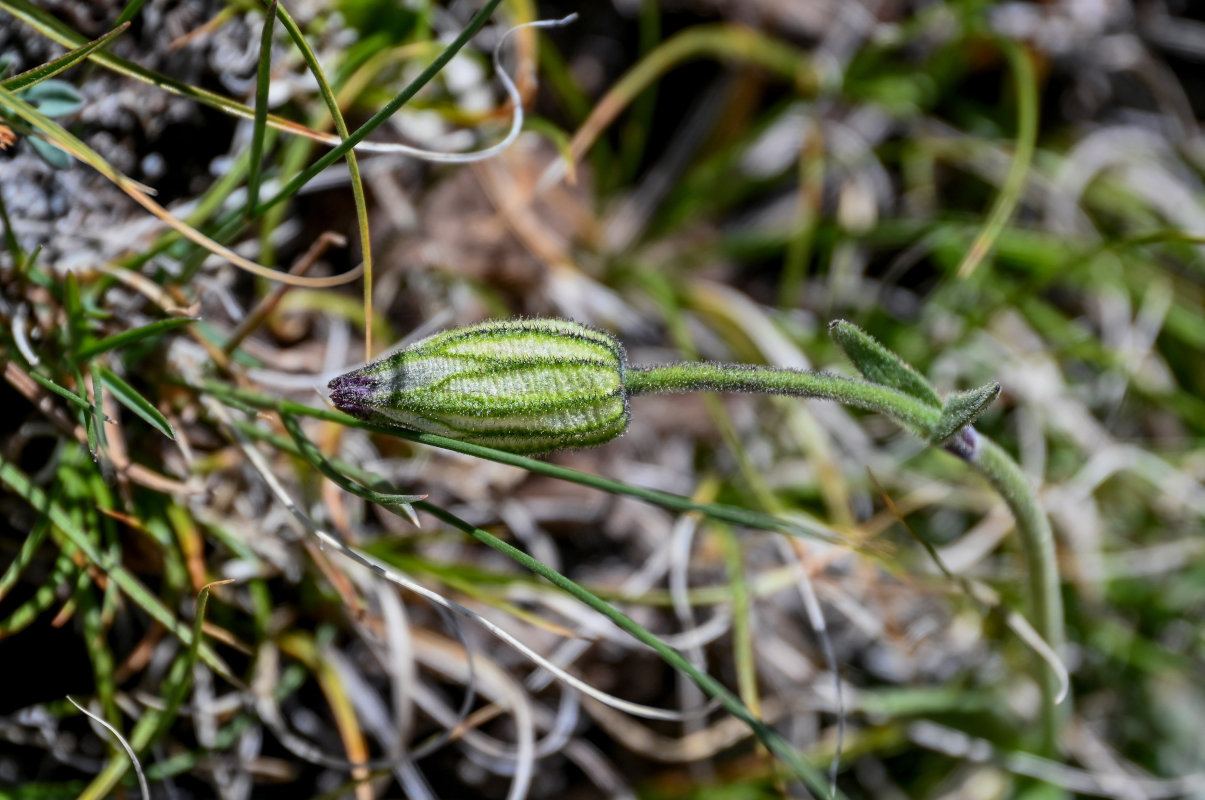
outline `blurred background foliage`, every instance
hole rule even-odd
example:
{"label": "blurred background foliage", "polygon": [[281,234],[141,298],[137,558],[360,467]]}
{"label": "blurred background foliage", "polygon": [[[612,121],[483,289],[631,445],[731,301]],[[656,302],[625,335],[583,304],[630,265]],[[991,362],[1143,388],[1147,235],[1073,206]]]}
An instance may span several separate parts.
{"label": "blurred background foliage", "polygon": [[[616,332],[637,364],[696,358],[852,372],[825,334],[831,319],[855,321],[948,392],[999,380],[1004,393],[978,426],[1016,456],[1054,524],[1066,606],[1071,690],[1056,751],[1038,753],[1038,661],[1003,621],[1008,610],[1026,613],[1026,566],[1003,503],[952,457],[925,448],[881,418],[822,403],[740,396],[635,398],[630,432],[600,449],[556,454],[546,462],[588,474],[581,482],[309,418],[304,433],[339,463],[506,540],[597,593],[728,686],[819,769],[831,765],[844,726],[837,787],[849,798],[1205,797],[1205,536],[1205,264],[1204,13],[1188,1],[620,0],[584,4],[512,0],[369,140],[461,153],[500,142],[513,115],[488,56],[512,24],[579,14],[571,25],[518,32],[501,50],[527,111],[522,135],[500,155],[471,164],[443,164],[361,148],[356,163],[305,172],[329,147],[275,119],[336,135],[332,100],[353,132],[410,86],[482,8],[482,3],[366,0],[281,3],[325,77],[318,81],[285,22],[250,0],[1,0],[0,345],[5,371],[0,452],[0,797],[137,796],[126,754],[64,699],[70,693],[131,739],[156,797],[761,798],[802,792],[738,719],[710,708],[695,685],[607,621],[434,514],[419,510],[421,524],[338,488],[288,438],[279,419],[211,386],[325,407],[314,390],[345,369],[405,338],[494,316],[562,316]],[[247,457],[256,446],[298,507],[341,538],[499,626],[594,687],[638,703],[692,712],[670,722],[633,718],[554,679],[465,617],[452,615],[315,545]],[[312,278],[345,275],[371,255],[371,283],[294,288],[249,274],[147,213],[139,183],[176,218],[252,262]],[[712,503],[756,511],[842,544],[717,521]],[[683,513],[591,484],[590,475],[692,498],[706,513]],[[921,540],[952,570],[995,590],[1000,602],[982,604],[937,569]],[[129,21],[92,51],[63,58]],[[197,593],[220,578],[203,613]]]}

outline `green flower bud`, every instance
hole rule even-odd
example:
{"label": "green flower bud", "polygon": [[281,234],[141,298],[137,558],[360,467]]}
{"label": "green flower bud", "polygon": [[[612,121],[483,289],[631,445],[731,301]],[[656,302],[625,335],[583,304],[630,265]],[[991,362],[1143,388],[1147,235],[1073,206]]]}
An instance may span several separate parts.
{"label": "green flower bud", "polygon": [[332,402],[341,410],[370,422],[436,434],[515,453],[530,454],[602,444],[625,432],[630,414],[625,386],[626,354],[621,344],[611,335],[571,322],[551,318],[486,322],[435,334],[392,355],[334,379],[329,384]]}

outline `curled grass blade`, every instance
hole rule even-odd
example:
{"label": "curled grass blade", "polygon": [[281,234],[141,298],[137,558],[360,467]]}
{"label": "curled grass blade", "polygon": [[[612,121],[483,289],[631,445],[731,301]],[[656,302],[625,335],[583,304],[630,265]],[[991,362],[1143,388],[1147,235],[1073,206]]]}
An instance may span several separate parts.
{"label": "curled grass blade", "polygon": [[964,278],[971,276],[993,248],[996,241],[1007,226],[1020,199],[1035,152],[1038,126],[1038,93],[1033,60],[1022,44],[1001,38],[998,43],[1008,60],[1016,86],[1017,114],[1017,138],[1013,159],[1000,191],[983,226],[957,270],[957,277]]}
{"label": "curled grass blade", "polygon": [[95,151],[54,121],[8,90],[0,88],[0,105],[6,106],[57,146],[102,174],[149,212],[187,239],[244,270],[268,279],[280,281],[307,288],[327,288],[354,281],[359,275],[359,268],[331,277],[309,278],[288,275],[246,259],[172,215],[150,197],[146,188],[116,170]]}
{"label": "curled grass blade", "polygon": [[[335,95],[315,54],[290,14],[273,0],[270,5],[296,45],[316,81],[340,139],[346,143],[350,134]],[[345,153],[349,173],[361,244],[361,255],[363,266],[363,300],[365,319],[372,320],[372,251],[365,195],[357,158],[354,149],[348,148]],[[365,361],[372,358],[372,325],[365,325]],[[270,27],[266,27],[265,37],[270,47]],[[261,70],[265,71],[261,55]]]}
{"label": "curled grass blade", "polygon": [[[125,752],[134,768],[143,800],[150,800],[150,793],[145,775],[134,751],[130,744],[113,725],[88,710],[68,695],[69,702],[85,715],[109,731]],[[80,797],[86,797],[86,793]]]}

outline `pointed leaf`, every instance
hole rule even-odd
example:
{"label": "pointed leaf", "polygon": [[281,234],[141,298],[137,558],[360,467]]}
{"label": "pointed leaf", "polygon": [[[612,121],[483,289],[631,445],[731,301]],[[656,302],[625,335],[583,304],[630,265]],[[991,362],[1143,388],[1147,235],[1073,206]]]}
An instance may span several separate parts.
{"label": "pointed leaf", "polygon": [[156,336],[165,332],[197,320],[192,317],[174,317],[156,321],[141,327],[127,330],[80,348],[77,354],[78,359],[85,360],[112,349],[128,346],[149,337]]}
{"label": "pointed leaf", "polygon": [[102,367],[100,372],[102,383],[120,403],[170,439],[175,440],[174,429],[164,415],[149,401],[110,369],[106,367]]}
{"label": "pointed leaf", "polygon": [[[68,69],[81,61],[94,51],[103,46],[128,29],[129,24],[121,24],[102,36],[51,61],[0,82],[0,86],[10,91],[17,92],[46,80]],[[0,59],[0,75],[4,74],[9,66]]]}
{"label": "pointed leaf", "polygon": [[91,410],[91,404],[85,399],[78,394],[33,371],[29,371],[29,376],[43,387],[82,408],[89,411]]}
{"label": "pointed leaf", "polygon": [[939,420],[931,433],[930,440],[932,444],[939,444],[949,439],[966,426],[974,422],[992,401],[999,395],[1001,388],[999,383],[994,382],[968,391],[957,393],[948,397]]}
{"label": "pointed leaf", "polygon": [[901,391],[935,408],[942,408],[942,402],[935,390],[923,376],[894,353],[858,327],[844,320],[836,320],[829,325],[830,336],[849,358],[868,381]]}

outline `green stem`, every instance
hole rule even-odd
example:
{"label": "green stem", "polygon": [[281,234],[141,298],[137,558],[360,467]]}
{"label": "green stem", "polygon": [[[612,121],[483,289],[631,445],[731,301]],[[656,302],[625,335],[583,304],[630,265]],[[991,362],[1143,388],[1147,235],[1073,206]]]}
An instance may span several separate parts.
{"label": "green stem", "polygon": [[[997,443],[976,433],[977,442],[975,457],[968,462],[993,485],[1013,513],[1026,555],[1028,570],[1031,614],[1036,628],[1054,652],[1061,656],[1065,643],[1064,612],[1053,532],[1037,497],[1019,466]],[[1039,668],[1044,705],[1041,751],[1049,755],[1057,752],[1058,735],[1063,715],[1057,704],[1060,689],[1057,676],[1042,664]]]}
{"label": "green stem", "polygon": [[886,414],[914,433],[926,439],[940,418],[940,411],[905,393],[880,385],[830,374],[748,365],[708,363],[684,363],[660,366],[631,368],[625,373],[625,386],[629,395],[664,393],[681,393],[698,391],[747,392],[833,400],[848,405]]}
{"label": "green stem", "polygon": [[[942,416],[942,410],[900,391],[876,384],[827,374],[768,367],[707,363],[686,363],[660,366],[629,368],[624,377],[629,395],[707,391],[762,393],[831,400],[884,414],[927,441],[931,441],[931,435]],[[968,426],[951,438],[943,448],[975,467],[1002,497],[1014,515],[1028,564],[1030,603],[1036,629],[1055,652],[1060,654],[1065,641],[1062,598],[1052,531],[1036,495],[1015,461],[1000,447]],[[1056,706],[1059,686],[1056,674],[1042,663],[1039,676],[1043,697],[1041,752],[1052,753],[1056,751],[1061,714]]]}

